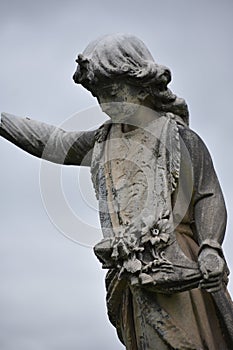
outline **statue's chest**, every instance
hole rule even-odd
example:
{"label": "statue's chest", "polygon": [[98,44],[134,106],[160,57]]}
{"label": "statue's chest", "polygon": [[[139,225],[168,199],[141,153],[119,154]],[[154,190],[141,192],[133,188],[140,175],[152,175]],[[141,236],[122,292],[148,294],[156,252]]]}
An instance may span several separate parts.
{"label": "statue's chest", "polygon": [[117,225],[127,225],[135,218],[139,216],[141,212],[148,204],[148,200],[154,191],[154,179],[156,171],[156,156],[158,145],[158,140],[151,136],[142,129],[136,129],[127,133],[122,133],[120,124],[110,130],[109,137],[104,148],[104,169],[106,185],[106,198],[112,219]]}

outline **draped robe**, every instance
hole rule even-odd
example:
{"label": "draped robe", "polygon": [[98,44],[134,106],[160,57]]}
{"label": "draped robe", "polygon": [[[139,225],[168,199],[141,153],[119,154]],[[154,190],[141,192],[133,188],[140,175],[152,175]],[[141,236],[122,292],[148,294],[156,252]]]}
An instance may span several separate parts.
{"label": "draped robe", "polygon": [[[199,349],[220,350],[231,349],[226,343],[227,338],[224,332],[221,315],[217,311],[211,295],[203,290],[197,288],[182,292],[175,292],[171,294],[158,293],[149,288],[134,285],[125,278],[119,279],[119,269],[111,267],[106,277],[107,299],[108,312],[110,320],[116,328],[120,339],[125,345],[128,350]],[[213,247],[221,254],[221,245],[225,234],[226,218],[226,211],[221,189],[208,150],[199,136],[184,124],[177,122],[180,137],[188,150],[191,159],[193,175],[193,186],[190,204],[182,220],[176,228],[176,236],[182,250],[191,260],[196,261],[199,249],[203,245]],[[20,118],[7,114],[3,114],[0,129],[0,135],[24,150],[38,157],[42,157],[53,162],[69,165],[82,165],[89,166],[95,162],[93,150],[96,143],[104,142],[108,136],[109,126],[104,125],[100,130],[84,132],[67,132],[56,127],[25,118]],[[225,278],[223,287],[227,296],[227,291],[225,286],[227,279]],[[111,228],[111,219],[104,229]]]}

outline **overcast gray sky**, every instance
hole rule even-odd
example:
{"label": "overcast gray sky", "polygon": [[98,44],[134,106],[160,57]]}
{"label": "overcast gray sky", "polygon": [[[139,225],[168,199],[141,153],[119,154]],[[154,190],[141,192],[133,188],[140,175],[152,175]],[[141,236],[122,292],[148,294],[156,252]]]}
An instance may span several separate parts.
{"label": "overcast gray sky", "polygon": [[[171,87],[174,92],[188,101],[191,118],[191,127],[201,135],[210,150],[225,196],[229,217],[227,233],[224,245],[225,253],[229,266],[233,270],[232,248],[233,244],[233,193],[231,153],[233,144],[232,131],[232,102],[233,60],[233,0],[175,0],[117,1],[43,0],[39,1],[19,0],[0,0],[0,49],[1,54],[0,77],[0,110],[21,116],[28,116],[57,126],[76,113],[96,105],[95,99],[81,87],[74,84],[71,78],[75,68],[75,60],[77,53],[81,52],[90,41],[103,34],[118,32],[131,33],[141,38],[149,48],[157,62],[166,65],[171,69],[173,76]],[[63,236],[49,219],[41,199],[39,179],[41,162],[2,139],[0,143],[1,169],[0,180],[1,199],[0,204],[1,231],[0,236],[0,274],[1,278],[0,293],[0,350],[33,350],[46,349],[50,350],[78,349],[82,350],[103,349],[119,350],[123,348],[107,318],[105,305],[104,272],[91,250],[75,243]],[[94,234],[87,221],[95,228],[98,222],[96,211],[90,208],[83,199],[78,186],[77,169],[71,167],[62,170],[63,186],[68,200],[80,219],[77,232]],[[85,118],[85,113],[80,113],[80,129],[89,128],[99,123],[102,118]],[[87,172],[80,174],[83,194],[88,197],[93,195]],[[97,228],[93,242],[100,234]],[[229,286],[231,294],[233,290],[233,280]]]}

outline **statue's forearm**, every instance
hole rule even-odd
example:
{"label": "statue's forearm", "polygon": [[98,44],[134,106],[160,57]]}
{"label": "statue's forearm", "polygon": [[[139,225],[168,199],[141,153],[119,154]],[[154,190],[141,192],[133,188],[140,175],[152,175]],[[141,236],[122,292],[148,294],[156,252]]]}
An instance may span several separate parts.
{"label": "statue's forearm", "polygon": [[227,218],[226,210],[223,198],[220,192],[218,191],[207,197],[203,198],[196,204],[195,209],[195,223],[197,230],[198,237],[197,237],[200,247],[207,246],[220,250],[221,250],[221,245],[223,241],[225,233]]}
{"label": "statue's forearm", "polygon": [[48,141],[50,136],[54,132],[55,127],[41,123],[35,121],[28,118],[19,118],[9,114],[3,113],[2,112],[1,119],[0,135],[17,146],[24,150],[33,155],[41,158],[43,154],[46,145]]}
{"label": "statue's forearm", "polygon": [[67,132],[54,126],[26,118],[20,118],[2,112],[0,128],[0,135],[20,148],[33,155],[53,162],[61,164],[82,165],[83,160],[88,152],[90,152],[93,146],[94,140],[94,132]]}

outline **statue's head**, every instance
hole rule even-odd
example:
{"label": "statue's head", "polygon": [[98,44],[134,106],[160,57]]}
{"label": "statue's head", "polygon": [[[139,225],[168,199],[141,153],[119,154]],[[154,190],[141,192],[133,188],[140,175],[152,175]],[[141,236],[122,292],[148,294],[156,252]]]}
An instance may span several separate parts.
{"label": "statue's head", "polygon": [[159,111],[172,112],[179,115],[184,119],[188,120],[188,110],[185,101],[176,97],[167,87],[171,79],[171,72],[167,67],[157,64],[154,60],[151,54],[143,42],[134,36],[125,34],[113,34],[104,36],[90,43],[84,51],[83,54],[79,54],[77,60],[77,68],[73,78],[76,83],[81,84],[91,92],[97,98],[105,93],[109,95],[109,100],[117,89],[122,93],[127,86],[127,92],[138,95],[140,103]]}

